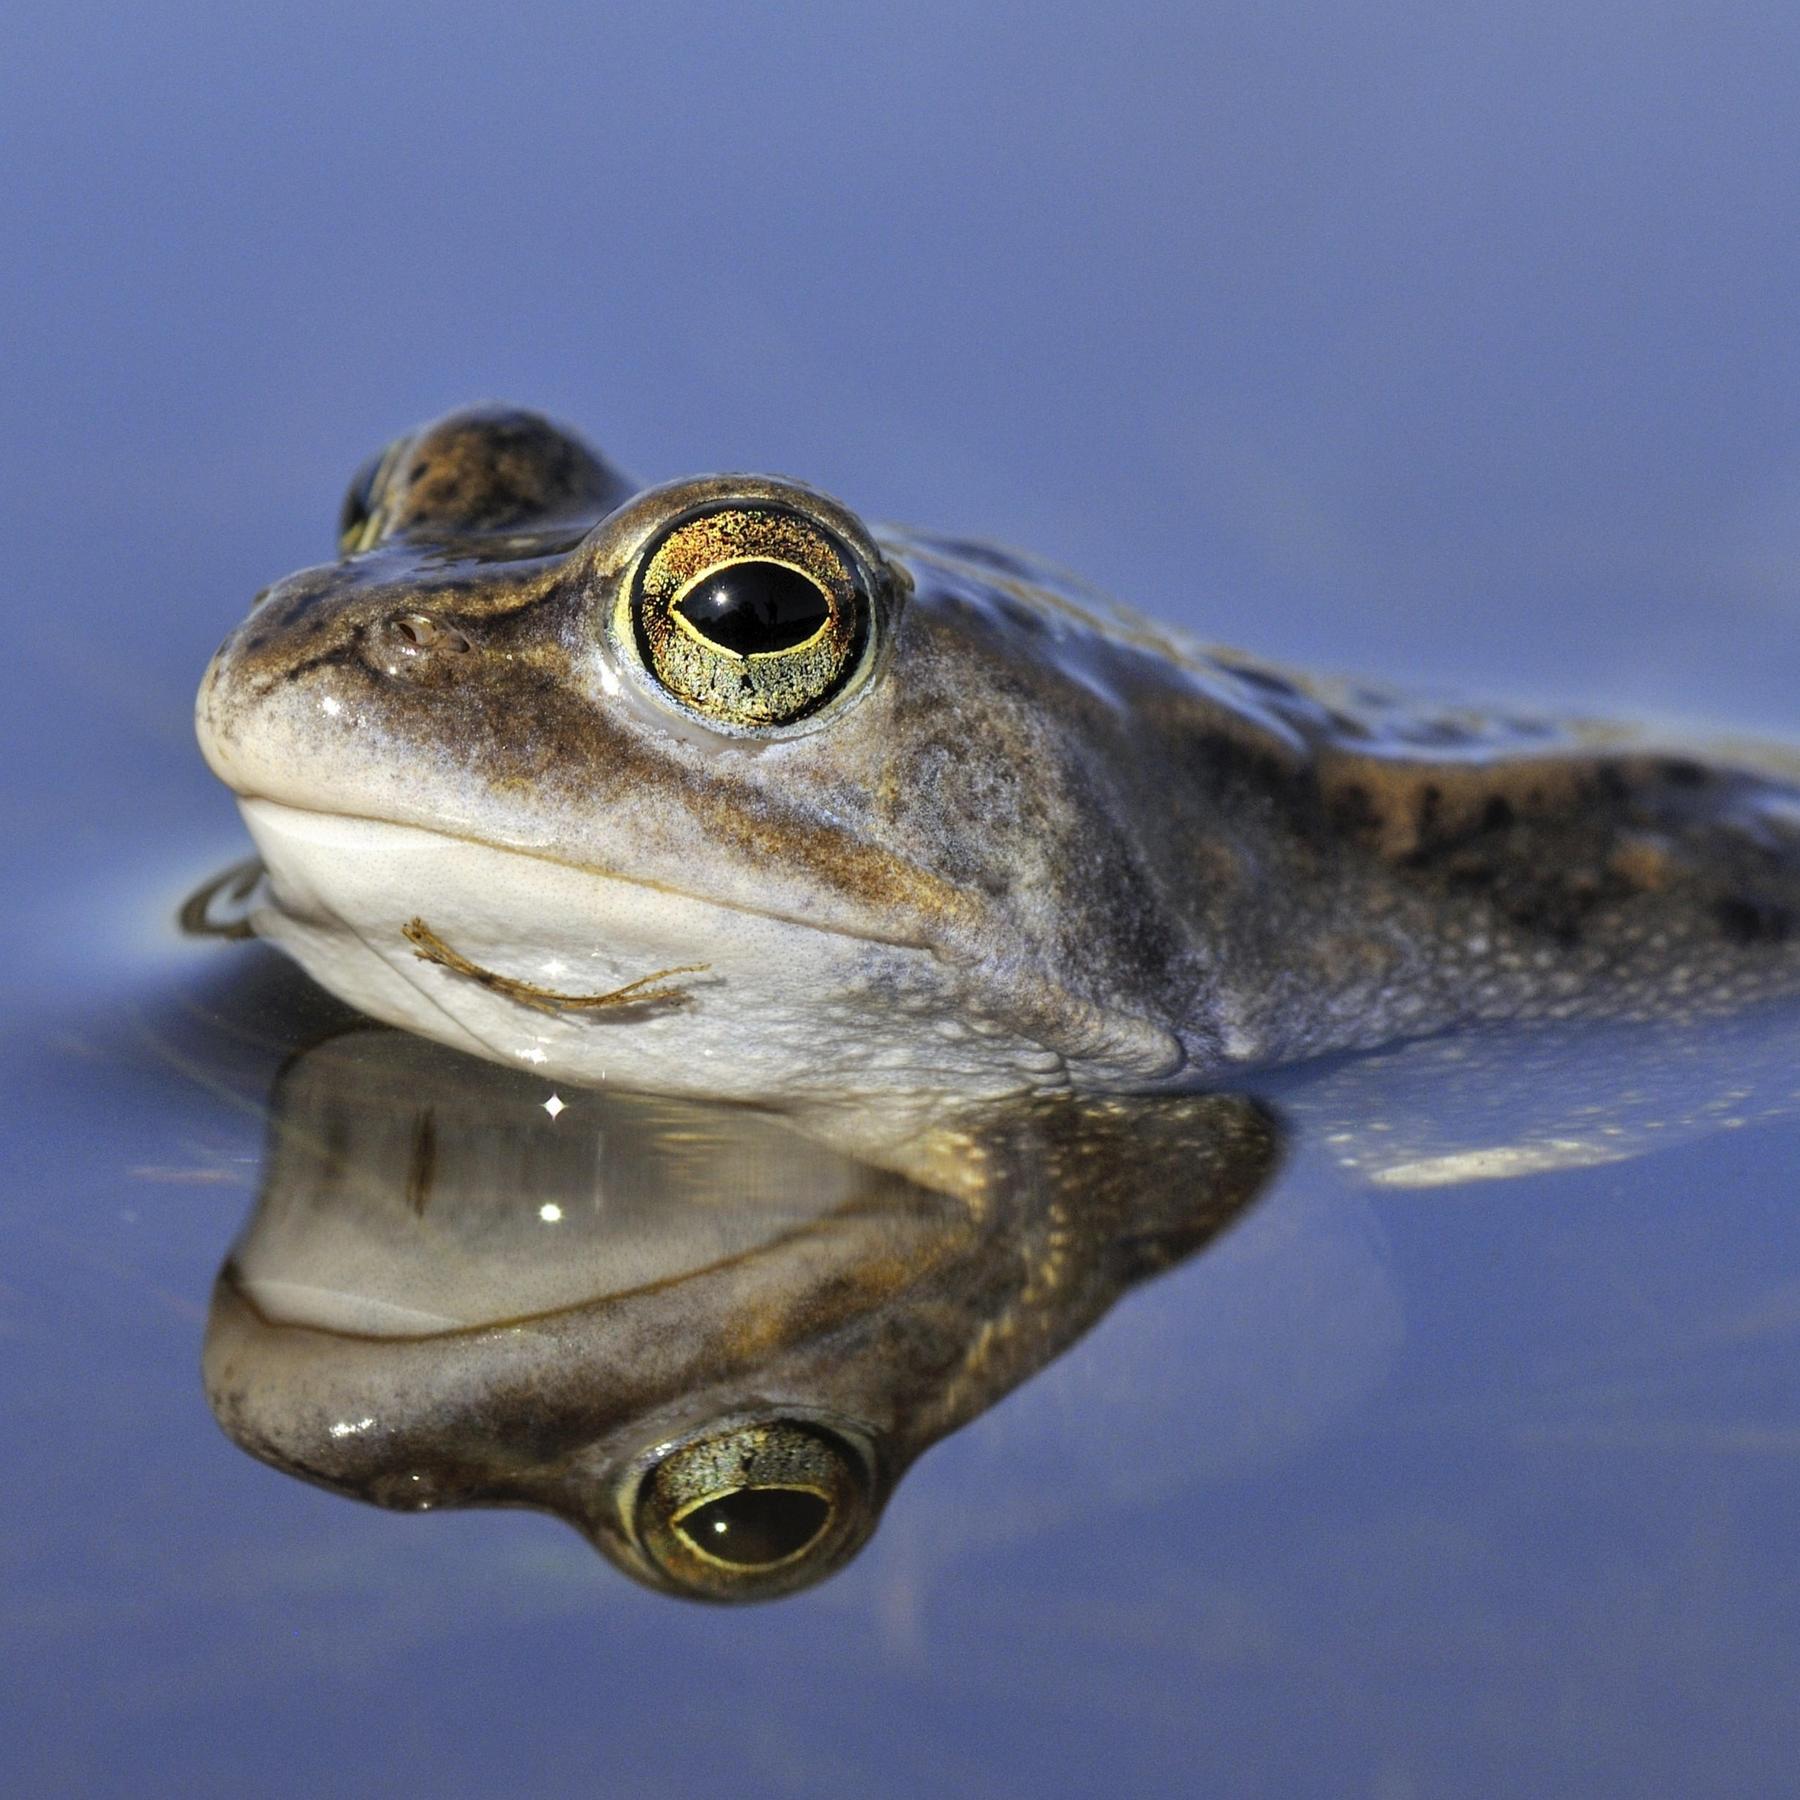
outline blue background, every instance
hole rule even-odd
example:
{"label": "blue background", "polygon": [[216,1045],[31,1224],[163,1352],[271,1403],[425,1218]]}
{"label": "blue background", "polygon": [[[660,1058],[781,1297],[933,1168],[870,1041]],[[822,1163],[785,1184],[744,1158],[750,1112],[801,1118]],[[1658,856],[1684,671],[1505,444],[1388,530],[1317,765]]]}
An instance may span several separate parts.
{"label": "blue background", "polygon": [[648,479],[739,466],[803,475],[869,514],[1023,543],[1157,613],[1272,656],[1513,696],[1790,726],[1800,679],[1800,233],[1794,232],[1800,14],[1784,6],[1612,3],[974,6],[904,6],[10,6],[0,33],[0,318],[6,349],[0,492],[8,526],[22,750],[37,790],[71,748],[36,719],[47,682],[101,694],[169,743],[156,787],[187,767],[174,721],[206,652],[266,580],[328,552],[336,502],[356,462],[393,433],[456,403],[498,396],[554,410]]}

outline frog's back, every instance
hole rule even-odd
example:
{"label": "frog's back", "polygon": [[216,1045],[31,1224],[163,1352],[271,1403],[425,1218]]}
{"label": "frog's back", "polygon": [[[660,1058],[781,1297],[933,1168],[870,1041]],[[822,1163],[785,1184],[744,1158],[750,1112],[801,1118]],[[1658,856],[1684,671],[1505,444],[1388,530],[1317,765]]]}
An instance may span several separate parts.
{"label": "frog's back", "polygon": [[1373,684],[1310,678],[1201,643],[1142,618],[1057,571],[1007,550],[909,534],[899,540],[910,562],[964,605],[998,608],[1021,635],[1058,642],[1055,660],[1103,684],[1129,719],[1114,750],[1113,806],[1135,820],[1138,849],[1192,953],[1176,961],[1192,992],[1164,996],[1193,1069],[1357,1047],[1476,1020],[1575,1017],[1666,1018],[1800,993],[1800,754],[1781,746],[1734,746],[1710,752],[1620,727],[1428,703]]}

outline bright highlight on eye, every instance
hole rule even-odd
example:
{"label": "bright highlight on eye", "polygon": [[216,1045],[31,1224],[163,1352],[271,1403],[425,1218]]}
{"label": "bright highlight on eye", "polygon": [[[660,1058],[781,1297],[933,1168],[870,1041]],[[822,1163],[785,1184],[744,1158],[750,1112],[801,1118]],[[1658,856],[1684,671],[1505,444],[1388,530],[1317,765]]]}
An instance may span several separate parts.
{"label": "bright highlight on eye", "polygon": [[818,710],[839,693],[860,663],[871,626],[871,607],[852,557],[831,533],[796,510],[770,503],[714,505],[679,518],[654,540],[637,566],[629,593],[632,628],[643,664],[674,702],[714,723],[748,730],[788,725]]}

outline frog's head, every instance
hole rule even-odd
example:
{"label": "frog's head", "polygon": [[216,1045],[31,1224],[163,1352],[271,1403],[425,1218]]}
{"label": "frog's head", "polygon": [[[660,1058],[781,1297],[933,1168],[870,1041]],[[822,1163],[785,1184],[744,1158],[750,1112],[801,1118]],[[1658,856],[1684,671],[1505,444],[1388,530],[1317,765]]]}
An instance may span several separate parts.
{"label": "frog's head", "polygon": [[1180,1060],[1172,1039],[1116,1000],[1167,976],[1173,958],[1152,881],[1119,828],[1111,772],[1131,766],[1135,682],[1154,680],[1158,660],[1086,630],[1073,612],[1033,604],[1016,580],[872,531],[840,504],[794,481],[721,475],[641,489],[574,439],[530,414],[483,408],[454,414],[389,447],[358,476],[343,511],[340,560],[275,584],[212,660],[198,699],[198,730],[209,764],[237,792],[270,874],[270,901],[256,921],[326,985],[373,1014],[500,1060],[662,1092],[761,1099],[960,1088],[988,1092],[1167,1074]]}

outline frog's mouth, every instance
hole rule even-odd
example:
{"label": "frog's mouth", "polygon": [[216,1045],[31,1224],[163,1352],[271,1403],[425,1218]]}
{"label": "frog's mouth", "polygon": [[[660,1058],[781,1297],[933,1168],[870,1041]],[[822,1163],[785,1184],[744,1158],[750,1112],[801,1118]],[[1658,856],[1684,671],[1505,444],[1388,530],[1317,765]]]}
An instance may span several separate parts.
{"label": "frog's mouth", "polygon": [[[605,914],[625,913],[631,923],[651,917],[668,901],[679,911],[691,905],[780,927],[893,947],[947,960],[942,948],[926,938],[870,929],[836,919],[807,918],[773,907],[702,895],[654,878],[567,860],[516,844],[495,844],[437,828],[241,794],[237,804],[278,887],[319,900],[321,891],[337,891],[360,872],[365,901],[392,882],[396,862],[427,862],[430,882],[413,896],[430,898],[451,874],[464,875],[463,867],[499,858],[505,871],[490,912],[524,899],[517,948],[526,951],[541,940],[544,922],[535,909],[555,901],[566,879],[621,889]],[[718,923],[708,921],[689,949],[718,937]],[[603,957],[603,951],[583,934],[583,952]],[[427,953],[424,961],[447,961]]]}
{"label": "frog's mouth", "polygon": [[476,1054],[586,1083],[614,1080],[627,1087],[707,1098],[781,1100],[809,1090],[963,1088],[978,1096],[1061,1081],[1062,1057],[1002,1026],[972,1024],[962,973],[925,945],[739,906],[430,829],[244,797],[239,804],[268,871],[268,901],[251,915],[255,931],[286,948],[319,983],[372,1016]]}

